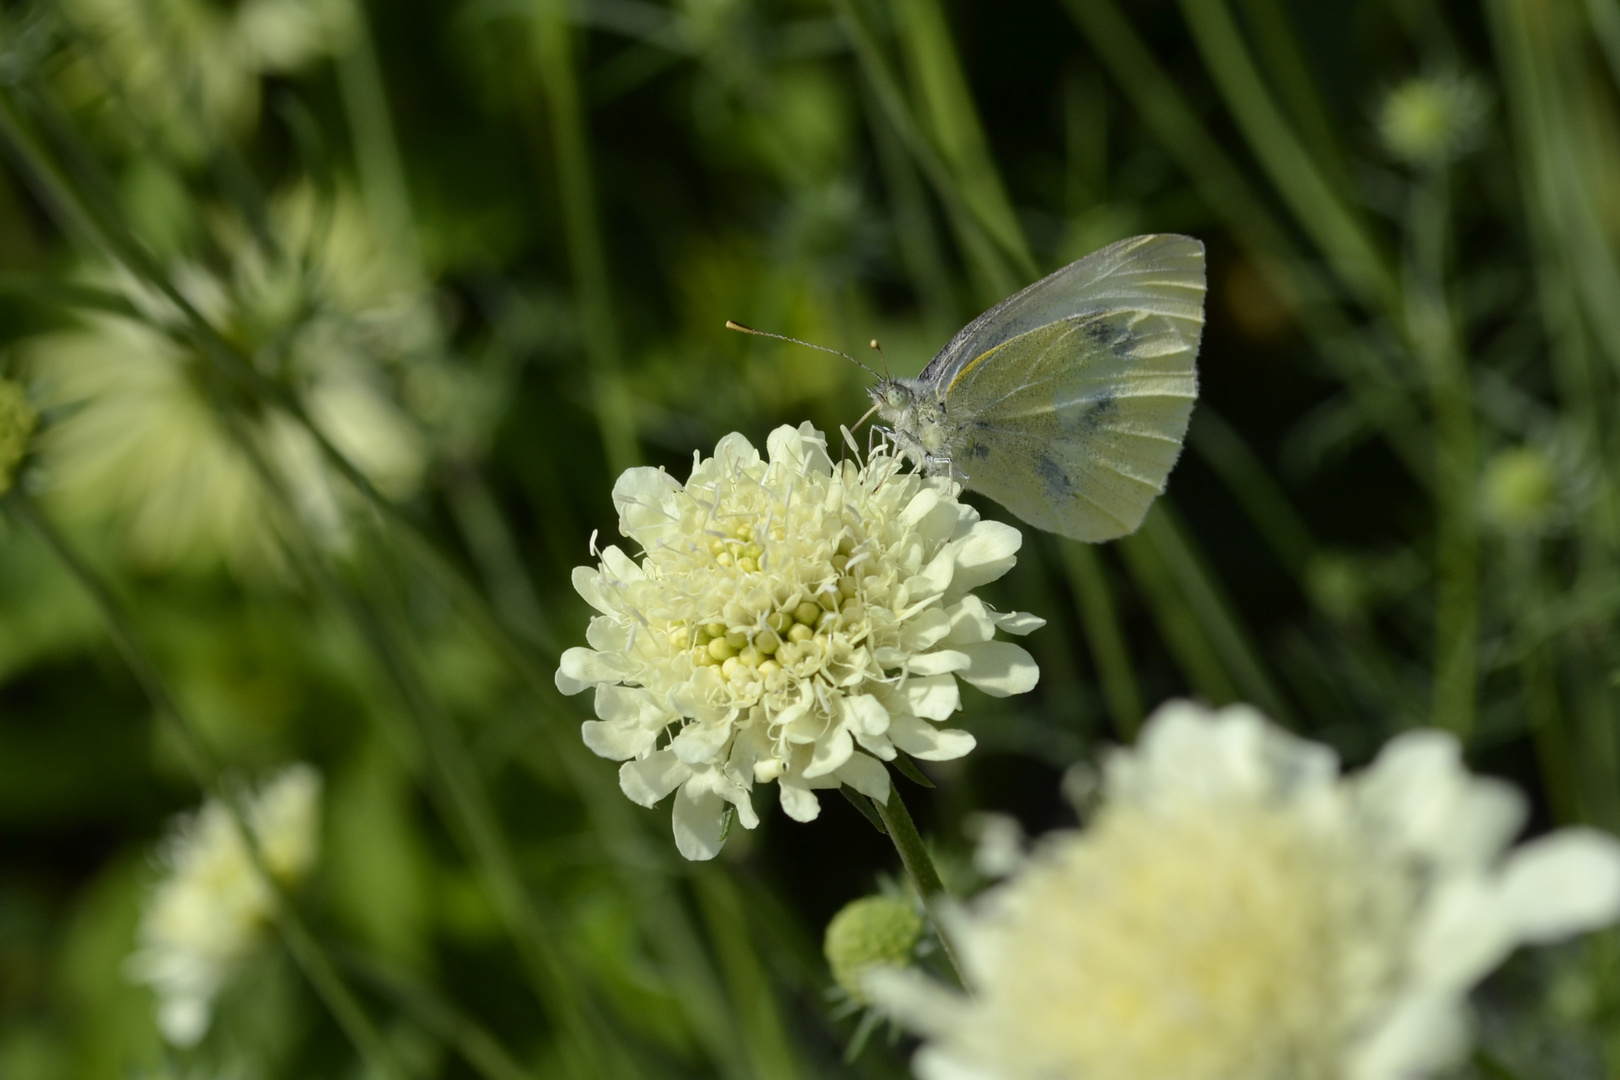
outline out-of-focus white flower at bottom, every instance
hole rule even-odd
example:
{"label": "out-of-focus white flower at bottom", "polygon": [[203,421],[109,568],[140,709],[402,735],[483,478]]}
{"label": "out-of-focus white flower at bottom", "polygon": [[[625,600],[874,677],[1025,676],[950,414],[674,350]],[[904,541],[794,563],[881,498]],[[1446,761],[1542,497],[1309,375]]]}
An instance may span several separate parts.
{"label": "out-of-focus white flower at bottom", "polygon": [[911,972],[875,970],[866,982],[876,1004],[927,1039],[914,1064],[919,1077],[936,1080],[1411,1080],[1452,1064],[1468,1046],[1467,992],[1520,944],[1545,943],[1611,923],[1620,917],[1620,842],[1591,830],[1567,829],[1508,850],[1524,819],[1524,800],[1506,784],[1469,775],[1451,735],[1414,731],[1393,740],[1367,770],[1343,779],[1328,748],[1293,738],[1242,705],[1214,712],[1189,703],[1171,703],[1150,720],[1137,747],[1107,761],[1103,804],[1086,830],[1052,835],[1011,877],[947,919],[972,990],[965,997]]}
{"label": "out-of-focus white flower at bottom", "polygon": [[[262,945],[273,911],[273,896],[224,803],[211,798],[200,810],[179,820],[164,841],[160,857],[167,874],[157,883],[143,912],[138,931],[139,947],[126,963],[130,979],[152,987],[158,998],[158,1025],[165,1039],[177,1046],[195,1045],[211,1023],[214,1000],[236,967]],[[311,766],[300,764],[285,768],[247,799],[248,820],[266,869],[284,888],[300,884],[314,866],[318,852],[320,776]]]}

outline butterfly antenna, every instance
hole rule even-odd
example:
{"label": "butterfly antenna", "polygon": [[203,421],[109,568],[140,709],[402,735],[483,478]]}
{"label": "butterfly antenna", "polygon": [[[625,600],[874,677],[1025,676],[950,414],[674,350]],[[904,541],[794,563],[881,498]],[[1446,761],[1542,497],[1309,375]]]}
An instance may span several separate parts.
{"label": "butterfly antenna", "polygon": [[886,357],[878,340],[874,338],[869,341],[869,348],[877,352],[883,367],[884,375],[884,379],[892,379],[887,366]]}
{"label": "butterfly antenna", "polygon": [[860,367],[876,378],[885,378],[876,371],[849,354],[841,351],[795,338],[748,327],[728,319],[725,324],[727,329],[752,335],[761,336],[799,345],[841,356]]}

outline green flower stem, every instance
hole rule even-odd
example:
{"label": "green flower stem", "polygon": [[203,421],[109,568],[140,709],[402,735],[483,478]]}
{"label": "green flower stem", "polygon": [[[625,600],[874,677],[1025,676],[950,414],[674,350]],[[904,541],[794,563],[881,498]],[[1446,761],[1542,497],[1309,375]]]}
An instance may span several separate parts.
{"label": "green flower stem", "polygon": [[900,794],[898,784],[892,776],[890,795],[886,803],[872,801],[890,837],[935,929],[951,968],[959,983],[966,988],[967,982],[955,948],[938,914],[937,905],[940,898],[949,899],[949,895],[908,810]]}
{"label": "green flower stem", "polygon": [[155,662],[141,645],[110,588],[39,511],[19,486],[4,496],[4,504],[31,527],[91,599],[115,645],[153,707],[175,735],[188,768],[203,790],[212,790],[221,798],[246,846],[257,871],[270,887],[276,926],[295,962],[373,1073],[389,1080],[404,1080],[406,1075],[378,1030],[338,973],[334,964],[266,868],[239,792],[215,780],[220,770],[206,746],[168,688]]}

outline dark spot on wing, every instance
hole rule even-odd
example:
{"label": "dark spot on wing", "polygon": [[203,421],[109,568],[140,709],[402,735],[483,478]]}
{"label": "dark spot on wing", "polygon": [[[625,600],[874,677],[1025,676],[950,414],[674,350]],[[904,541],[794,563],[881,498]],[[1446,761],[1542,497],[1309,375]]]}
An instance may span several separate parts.
{"label": "dark spot on wing", "polygon": [[1075,436],[1083,438],[1093,434],[1117,414],[1119,410],[1118,399],[1112,394],[1104,394],[1093,401],[1074,410],[1072,416],[1066,419],[1064,427]]}
{"label": "dark spot on wing", "polygon": [[988,459],[991,453],[990,448],[983,443],[975,439],[968,442],[961,455],[968,460],[980,461]]}
{"label": "dark spot on wing", "polygon": [[1073,486],[1067,473],[1057,460],[1048,453],[1043,452],[1036,467],[1037,474],[1048,494],[1055,499],[1071,496],[1073,492]]}

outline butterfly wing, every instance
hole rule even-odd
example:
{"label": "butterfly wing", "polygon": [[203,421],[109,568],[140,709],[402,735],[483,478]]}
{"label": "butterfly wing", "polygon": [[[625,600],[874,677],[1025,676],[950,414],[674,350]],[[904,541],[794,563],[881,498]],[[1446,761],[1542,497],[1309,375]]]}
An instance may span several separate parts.
{"label": "butterfly wing", "polygon": [[[974,321],[956,340],[968,348],[989,343],[970,360],[956,363],[949,345],[921,377],[925,382],[936,363],[953,372],[943,387],[952,430],[952,463],[970,487],[992,497],[1032,525],[1081,540],[1102,541],[1135,531],[1177,460],[1197,391],[1195,361],[1203,323],[1204,269],[1202,244],[1184,236],[1149,236],[1120,242],[1055,273]],[[985,321],[1001,311],[1008,323]]]}

